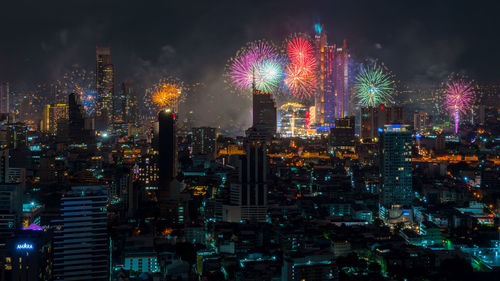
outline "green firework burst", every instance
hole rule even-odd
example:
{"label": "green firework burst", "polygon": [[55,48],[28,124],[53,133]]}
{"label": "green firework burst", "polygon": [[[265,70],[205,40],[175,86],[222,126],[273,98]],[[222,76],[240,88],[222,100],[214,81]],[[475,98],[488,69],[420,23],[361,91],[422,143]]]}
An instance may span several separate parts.
{"label": "green firework burst", "polygon": [[369,107],[376,107],[381,103],[392,102],[393,88],[393,81],[391,75],[385,72],[382,66],[374,65],[372,66],[368,66],[361,71],[356,77],[355,82],[355,94],[359,99],[362,106]]}

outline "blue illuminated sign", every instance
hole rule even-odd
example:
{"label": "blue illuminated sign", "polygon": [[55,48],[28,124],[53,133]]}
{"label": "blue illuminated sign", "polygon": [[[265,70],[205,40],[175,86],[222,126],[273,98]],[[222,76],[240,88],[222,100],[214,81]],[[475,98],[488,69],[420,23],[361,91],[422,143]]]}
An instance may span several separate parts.
{"label": "blue illuminated sign", "polygon": [[29,250],[33,249],[33,245],[31,244],[25,243],[21,243],[23,244],[17,244],[17,245],[16,249],[18,250],[22,250],[26,249]]}

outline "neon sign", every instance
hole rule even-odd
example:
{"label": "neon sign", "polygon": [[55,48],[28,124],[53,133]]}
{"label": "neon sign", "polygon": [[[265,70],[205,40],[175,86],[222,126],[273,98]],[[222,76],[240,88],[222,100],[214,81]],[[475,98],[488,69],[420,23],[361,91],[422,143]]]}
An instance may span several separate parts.
{"label": "neon sign", "polygon": [[17,244],[17,250],[21,250],[26,249],[30,250],[33,249],[33,245],[32,244],[24,243],[22,244]]}

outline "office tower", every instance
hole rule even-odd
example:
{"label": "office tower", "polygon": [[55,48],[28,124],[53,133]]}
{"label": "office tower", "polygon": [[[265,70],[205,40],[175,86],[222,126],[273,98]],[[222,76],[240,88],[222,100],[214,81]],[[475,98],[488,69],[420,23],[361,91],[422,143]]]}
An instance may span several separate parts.
{"label": "office tower", "polygon": [[21,226],[22,214],[22,207],[23,185],[20,183],[6,183],[4,179],[0,185],[0,241],[0,245],[5,243],[6,239],[12,235],[15,231],[15,230]]}
{"label": "office tower", "polygon": [[335,106],[335,118],[343,118],[348,114],[349,110],[349,62],[350,56],[349,51],[347,47],[347,41],[344,39],[343,46],[335,49],[335,53],[334,57],[335,65],[333,69],[334,73],[334,95],[336,99]]}
{"label": "office tower", "polygon": [[176,121],[176,113],[168,109],[160,111],[159,116],[159,137],[158,142],[159,160],[159,188],[160,192],[163,190],[167,190],[170,183],[177,175],[177,152],[176,129],[175,123]]}
{"label": "office tower", "polygon": [[288,103],[281,106],[279,110],[279,132],[281,136],[290,137],[303,136],[307,136],[307,131],[310,126],[310,117],[309,112],[307,107],[303,105],[295,103]]}
{"label": "office tower", "polygon": [[273,136],[277,130],[277,117],[276,106],[274,101],[270,93],[264,92],[254,89],[253,92],[253,127],[256,127],[258,124],[262,129],[266,131],[269,136]]}
{"label": "office tower", "polygon": [[382,105],[378,107],[369,107],[361,109],[361,138],[374,138],[378,136],[379,130],[383,130],[385,124],[403,124],[403,107],[387,107]]}
{"label": "office tower", "polygon": [[114,116],[114,108],[113,104],[114,92],[114,67],[111,58],[110,48],[104,47],[97,47],[96,52],[96,83],[98,100],[96,110],[96,117],[98,121],[98,128],[102,130],[107,128],[113,122]]}
{"label": "office tower", "polygon": [[[328,68],[329,65],[325,59],[325,54],[327,51],[327,43],[326,32],[323,25],[317,25],[316,30],[315,37],[316,59],[318,64],[317,69],[317,80],[318,84],[317,91],[315,97],[316,121],[318,126],[324,126],[325,122],[325,113],[332,111],[327,107],[332,105],[327,100],[332,93],[325,91],[325,87],[326,75],[331,76],[331,69]],[[331,86],[332,85],[328,84],[329,90],[331,90]],[[331,61],[331,57],[329,57],[329,61]]]}
{"label": "office tower", "polygon": [[403,206],[411,204],[413,198],[412,193],[412,135],[408,125],[385,125],[383,130],[380,130],[379,156],[380,164],[381,192],[380,204],[388,210],[395,205]]}
{"label": "office tower", "polygon": [[137,117],[137,98],[133,81],[124,81],[122,84],[121,108],[122,114],[122,120],[127,123],[132,123],[136,121]]}
{"label": "office tower", "polygon": [[216,146],[217,135],[216,128],[204,127],[192,128],[193,139],[192,142],[192,154],[195,155],[203,154],[204,155],[208,155],[211,159],[215,159],[217,151],[217,144]]}
{"label": "office tower", "polygon": [[422,132],[427,130],[430,129],[431,124],[432,116],[430,115],[426,112],[415,112],[414,115],[414,130],[418,132]]}
{"label": "office tower", "polygon": [[338,118],[335,121],[335,127],[331,129],[330,139],[330,143],[333,147],[337,149],[350,150],[354,150],[355,142],[355,116],[348,116],[350,117]]}
{"label": "office tower", "polygon": [[79,95],[73,93],[68,96],[68,103],[69,125],[69,131],[68,129],[69,136],[72,140],[81,142],[85,136],[85,121],[84,114],[80,100]]}
{"label": "office tower", "polygon": [[0,82],[0,113],[9,113],[10,111],[9,102],[10,104],[9,89],[9,83],[7,82]]}
{"label": "office tower", "polygon": [[53,270],[54,280],[108,280],[109,272],[109,243],[107,231],[107,193],[106,186],[79,186],[72,187],[70,191],[64,194],[61,199],[61,205],[60,216],[51,222],[55,228],[53,238]]}
{"label": "office tower", "polygon": [[315,45],[317,54],[316,57],[318,63],[317,72],[318,85],[315,100],[315,119],[318,131],[324,131],[333,126],[336,118],[341,118],[345,116],[349,113],[349,64],[350,54],[345,39],[342,47],[337,48],[336,44],[328,45],[326,33],[324,26],[316,25]]}
{"label": "office tower", "polygon": [[54,135],[59,134],[58,130],[62,129],[57,127],[65,122],[62,120],[69,120],[69,106],[66,104],[47,104],[42,112],[41,131]]}

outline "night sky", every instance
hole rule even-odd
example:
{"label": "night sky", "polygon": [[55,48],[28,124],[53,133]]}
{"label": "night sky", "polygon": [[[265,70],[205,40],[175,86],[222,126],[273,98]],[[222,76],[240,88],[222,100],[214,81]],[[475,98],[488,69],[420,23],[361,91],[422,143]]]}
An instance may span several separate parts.
{"label": "night sky", "polygon": [[259,39],[281,40],[292,32],[311,32],[315,22],[324,23],[331,41],[341,42],[346,37],[356,59],[377,58],[386,63],[402,82],[426,79],[439,79],[450,72],[463,72],[479,81],[496,81],[499,76],[500,51],[498,53],[500,18],[498,1],[410,1],[354,1],[174,1],[74,1],[4,1],[0,18],[0,80],[13,82],[13,87],[30,87],[33,83],[56,79],[73,63],[89,69],[94,69],[94,47],[98,45],[111,46],[118,81],[125,79],[147,79],[148,74],[160,72],[179,76],[190,82],[213,80],[222,72],[228,58],[246,42]]}

